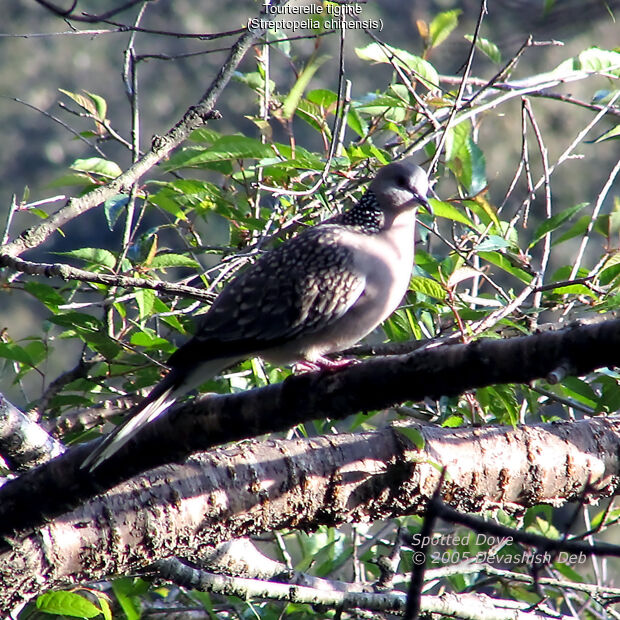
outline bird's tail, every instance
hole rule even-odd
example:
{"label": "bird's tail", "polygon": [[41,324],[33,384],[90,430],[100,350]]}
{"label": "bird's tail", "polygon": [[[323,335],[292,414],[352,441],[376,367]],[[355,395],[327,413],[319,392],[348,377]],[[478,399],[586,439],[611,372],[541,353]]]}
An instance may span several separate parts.
{"label": "bird's tail", "polygon": [[83,462],[79,468],[92,472],[136,435],[143,428],[161,415],[181,396],[192,390],[227,367],[239,360],[240,355],[224,358],[217,358],[200,362],[194,362],[193,367],[186,364],[180,364],[172,368],[166,377],[159,382],[138,406],[134,414],[116,428],[107,436],[103,440]]}
{"label": "bird's tail", "polygon": [[140,405],[139,409],[128,419],[113,430],[89,455],[83,462],[79,468],[92,472],[100,465],[128,442],[145,426],[157,418],[171,406],[179,395],[179,389],[170,379],[170,375],[156,386]]}

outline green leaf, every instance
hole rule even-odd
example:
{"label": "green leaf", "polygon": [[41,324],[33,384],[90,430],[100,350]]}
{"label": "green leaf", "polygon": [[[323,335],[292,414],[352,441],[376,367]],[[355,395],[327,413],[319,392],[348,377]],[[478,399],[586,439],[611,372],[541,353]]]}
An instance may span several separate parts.
{"label": "green leaf", "polygon": [[598,412],[602,411],[613,412],[620,408],[620,386],[616,380],[608,376],[600,376],[597,380],[601,385],[602,388],[600,397],[595,406],[595,410]]}
{"label": "green leaf", "polygon": [[44,283],[33,281],[29,281],[24,284],[24,289],[50,309],[56,311],[58,307],[66,302],[65,298],[61,295],[52,287]]}
{"label": "green leaf", "polygon": [[[589,384],[583,380],[576,377],[567,377],[561,381],[561,385],[565,391],[559,393],[574,399],[589,407],[594,408],[598,399],[597,395]],[[557,391],[557,386],[552,386],[553,391]]]}
{"label": "green leaf", "polygon": [[107,104],[106,100],[102,97],[94,93],[88,91],[84,91],[92,101],[95,107],[95,117],[103,122],[106,118],[107,114]]}
{"label": "green leaf", "polygon": [[122,170],[115,162],[96,157],[84,159],[76,159],[70,167],[71,169],[82,172],[99,175],[107,178],[114,179],[122,174]]}
{"label": "green leaf", "polygon": [[36,601],[36,605],[37,609],[45,613],[75,617],[80,618],[93,618],[101,614],[102,610],[85,597],[73,592],[54,591],[46,593],[39,596]]}
{"label": "green leaf", "polygon": [[584,202],[564,210],[548,219],[547,219],[538,227],[534,233],[533,238],[528,247],[528,249],[533,247],[539,240],[547,234],[560,226],[566,221],[589,204],[588,202]]}
{"label": "green leaf", "polygon": [[115,225],[119,217],[129,202],[129,196],[122,194],[118,194],[104,202],[104,212],[109,230],[113,231]]}
{"label": "green leaf", "polygon": [[569,230],[564,233],[560,236],[552,239],[552,246],[556,246],[562,243],[575,237],[583,234],[586,230],[588,226],[592,216],[584,215],[576,220]]}
{"label": "green leaf", "polygon": [[337,101],[338,97],[335,92],[327,89],[315,89],[308,92],[306,96],[307,100],[325,109],[331,108]]}
{"label": "green leaf", "polygon": [[91,92],[83,91],[85,95],[80,94],[65,90],[60,88],[59,91],[66,95],[74,101],[81,107],[95,118],[101,121],[105,120],[107,113],[107,104],[104,98]]}
{"label": "green leaf", "polygon": [[430,43],[432,47],[438,47],[441,43],[447,39],[451,32],[455,29],[458,24],[458,17],[463,12],[459,9],[455,9],[453,10],[445,11],[438,14],[431,22],[429,28]]}
{"label": "green leaf", "polygon": [[165,254],[160,254],[154,257],[148,266],[153,269],[161,269],[177,267],[186,267],[196,269],[200,269],[201,267],[197,261],[190,257],[180,254],[169,253]]}
{"label": "green leaf", "polygon": [[392,64],[390,62],[395,62],[406,69],[413,72],[416,78],[420,79],[428,89],[433,90],[439,87],[439,77],[437,72],[433,66],[427,61],[404,50],[384,44],[374,42],[362,48],[355,48],[355,51],[359,58],[375,62]]}
{"label": "green leaf", "polygon": [[444,300],[446,296],[446,291],[439,283],[429,278],[421,276],[413,276],[411,279],[409,288],[412,290],[434,298],[440,301]]}
{"label": "green leaf", "polygon": [[136,302],[138,306],[140,320],[142,321],[152,316],[155,294],[154,290],[148,289],[137,289],[134,294]]}
{"label": "green leaf", "polygon": [[102,322],[90,315],[84,313],[74,312],[65,312],[65,313],[54,315],[47,320],[68,329],[63,335],[65,337],[78,337],[88,344],[92,349],[102,354],[107,359],[112,359],[121,351],[121,347],[113,340],[108,336]]}
{"label": "green leaf", "polygon": [[564,61],[548,74],[551,77],[566,77],[573,73],[583,71],[597,73],[604,73],[614,77],[620,77],[620,52],[600,49],[601,48],[593,47],[583,51],[577,56]]}
{"label": "green leaf", "polygon": [[423,450],[426,442],[421,432],[416,428],[409,426],[395,426],[394,429],[395,431],[405,437],[419,450]]}
{"label": "green leaf", "polygon": [[240,135],[229,135],[218,139],[209,148],[199,147],[188,147],[174,154],[165,165],[167,170],[173,170],[184,167],[199,166],[214,162],[243,159],[260,159],[274,156],[275,152],[269,145],[263,144],[260,140]]}
{"label": "green leaf", "polygon": [[508,258],[502,253],[491,251],[493,252],[479,252],[477,256],[495,265],[528,285],[532,281],[533,275],[518,267],[514,266]]}
{"label": "green leaf", "polygon": [[313,56],[309,61],[300,74],[297,80],[284,100],[282,108],[282,114],[285,119],[290,120],[295,112],[305,89],[319,67],[331,57],[325,55],[320,56]]}
{"label": "green leaf", "polygon": [[112,588],[117,600],[128,620],[140,620],[140,610],[139,595],[144,593],[137,585],[133,579],[129,578],[122,578],[112,581]]}
{"label": "green leaf", "polygon": [[65,252],[56,252],[57,255],[66,256],[79,259],[88,263],[105,267],[112,270],[115,267],[117,260],[115,255],[107,249],[87,247]]}
{"label": "green leaf", "polygon": [[171,347],[169,341],[161,337],[157,336],[150,330],[145,330],[132,334],[130,341],[131,345],[144,347],[150,349],[166,349]]}
{"label": "green leaf", "polygon": [[472,220],[464,213],[449,203],[432,198],[429,199],[434,215],[438,217],[442,217],[450,220],[464,224],[476,230],[476,226]]}
{"label": "green leaf", "polygon": [[599,280],[601,285],[605,286],[611,282],[620,272],[620,252],[616,252],[615,254],[611,255],[604,265],[599,275]]}
{"label": "green leaf", "polygon": [[351,108],[347,116],[347,123],[350,128],[361,137],[367,136],[369,127],[368,123],[361,116],[355,108]]}
{"label": "green leaf", "polygon": [[469,194],[473,196],[481,192],[486,186],[486,164],[484,156],[481,150],[474,142],[472,136],[472,127],[470,121],[465,121],[449,128],[446,138],[446,159],[449,167]]}
{"label": "green leaf", "polygon": [[20,346],[14,343],[8,343],[0,342],[0,357],[18,362],[27,366],[31,367],[35,366],[34,362],[31,357],[27,352],[27,351]]}
{"label": "green leaf", "polygon": [[609,130],[597,138],[593,143],[598,143],[602,142],[606,140],[615,139],[620,139],[620,123],[614,127]]}
{"label": "green leaf", "polygon": [[[502,58],[501,53],[499,49],[496,44],[485,38],[479,36],[476,40],[476,48],[486,55],[491,61],[498,64],[502,62]],[[467,35],[469,34],[463,36],[471,43],[473,40],[473,35]]]}
{"label": "green leaf", "polygon": [[463,417],[459,415],[451,415],[442,423],[442,427],[450,428],[454,428],[459,427],[463,424]]}
{"label": "green leaf", "polygon": [[513,246],[511,243],[502,237],[495,235],[490,235],[476,246],[477,251],[488,251],[505,249]]}

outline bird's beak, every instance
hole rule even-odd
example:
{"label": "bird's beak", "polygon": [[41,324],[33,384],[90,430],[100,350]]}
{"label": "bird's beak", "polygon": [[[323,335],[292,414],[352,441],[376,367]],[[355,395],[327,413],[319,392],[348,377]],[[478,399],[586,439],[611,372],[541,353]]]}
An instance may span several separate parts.
{"label": "bird's beak", "polygon": [[427,198],[423,196],[417,194],[416,198],[419,204],[423,206],[433,217],[434,213],[432,208]]}

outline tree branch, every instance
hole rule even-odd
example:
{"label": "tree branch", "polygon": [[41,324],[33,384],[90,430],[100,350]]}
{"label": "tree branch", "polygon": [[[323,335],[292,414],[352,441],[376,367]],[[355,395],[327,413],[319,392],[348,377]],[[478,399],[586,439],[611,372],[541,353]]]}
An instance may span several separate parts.
{"label": "tree branch", "polygon": [[[465,517],[454,510],[481,511],[499,507],[509,510],[544,503],[558,504],[577,498],[595,499],[616,492],[619,455],[620,417],[575,422],[534,425],[530,427],[442,428],[428,425],[416,427],[425,442],[420,451],[397,428],[389,427],[373,432],[291,440],[252,441],[192,457],[182,464],[166,465],[126,483],[26,535],[7,540],[0,558],[0,609],[9,609],[42,591],[74,581],[99,580],[111,574],[130,574],[169,556],[200,557],[221,541],[287,528],[311,530],[319,526],[369,521],[423,513],[442,478],[438,466],[447,469],[441,495],[453,508],[443,507],[462,522]],[[547,544],[569,544],[587,554],[620,555],[620,547],[601,545],[593,547],[584,542],[551,541]],[[547,539],[527,533],[526,544],[542,546]],[[479,519],[469,525],[480,531]],[[25,500],[34,509],[31,494]]]}
{"label": "tree branch", "polygon": [[48,278],[59,278],[66,281],[71,280],[76,280],[84,282],[93,282],[113,286],[117,286],[125,288],[144,288],[192,298],[207,302],[213,301],[215,295],[191,286],[176,284],[150,278],[141,278],[112,274],[98,273],[84,270],[60,263],[38,263],[27,261],[5,254],[0,254],[0,267],[7,267],[29,275],[41,275]]}
{"label": "tree branch", "polygon": [[[525,383],[548,376],[560,366],[570,368],[573,375],[583,375],[599,367],[620,365],[620,320],[611,320],[592,325],[570,327],[563,330],[503,340],[482,339],[467,345],[454,345],[421,351],[405,356],[372,360],[337,371],[326,371],[290,377],[281,383],[230,395],[211,395],[179,405],[146,427],[142,433],[91,474],[78,467],[93,447],[89,444],[78,445],[66,454],[6,484],[0,490],[0,536],[40,525],[46,519],[53,518],[74,508],[87,499],[155,466],[185,458],[188,454],[230,441],[288,429],[299,423],[321,417],[341,419],[355,412],[378,410],[409,400],[421,400],[426,397],[453,396],[474,388],[503,383]],[[34,495],[39,499],[35,507],[30,500]]]}

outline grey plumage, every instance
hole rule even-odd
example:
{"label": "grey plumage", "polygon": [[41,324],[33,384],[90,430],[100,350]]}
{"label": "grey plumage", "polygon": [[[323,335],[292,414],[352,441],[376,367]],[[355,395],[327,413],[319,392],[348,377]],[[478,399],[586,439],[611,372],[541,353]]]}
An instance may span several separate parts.
{"label": "grey plumage", "polygon": [[227,285],[201,320],[195,336],[177,350],[169,359],[170,372],[138,406],[135,414],[103,440],[82,464],[83,468],[94,469],[126,443],[144,426],[160,415],[179,397],[239,360],[257,355],[276,364],[303,361],[321,363],[325,354],[340,351],[358,342],[393,312],[406,292],[412,268],[416,206],[427,204],[428,180],[424,171],[408,159],[382,167],[359,202],[346,212],[308,229],[262,256]]}

